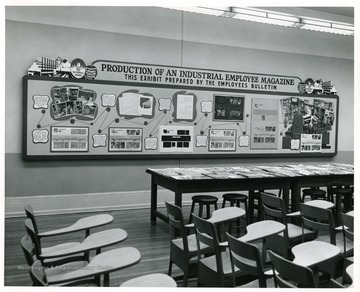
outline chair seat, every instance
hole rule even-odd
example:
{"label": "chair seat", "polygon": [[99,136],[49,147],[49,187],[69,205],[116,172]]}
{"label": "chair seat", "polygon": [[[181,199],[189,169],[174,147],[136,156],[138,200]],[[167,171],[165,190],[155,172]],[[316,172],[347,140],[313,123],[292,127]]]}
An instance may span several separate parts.
{"label": "chair seat", "polygon": [[68,272],[80,269],[86,267],[89,263],[86,261],[74,261],[76,262],[71,262],[63,265],[51,268],[45,268],[44,271],[46,275],[46,277],[55,277],[60,275],[64,273],[64,271],[68,271]]}
{"label": "chair seat", "polygon": [[121,287],[177,287],[176,281],[171,277],[165,274],[157,273],[153,273],[155,274],[151,274],[138,277],[126,281],[119,286]]}
{"label": "chair seat", "polygon": [[[287,223],[288,229],[289,240],[290,239],[292,240],[303,237],[302,236],[302,227],[300,226],[295,225],[291,223]],[[304,229],[304,241],[314,239],[315,235],[316,234],[312,231],[307,229]]]}
{"label": "chair seat", "polygon": [[[221,253],[222,264],[223,266],[223,271],[224,275],[228,275],[232,273],[232,270],[230,256],[228,250]],[[200,262],[205,265],[210,269],[214,271],[215,272],[217,272],[216,259],[215,255],[214,255],[212,256],[211,256],[200,259]],[[234,268],[235,272],[239,272],[240,270],[236,267]]]}
{"label": "chair seat", "polygon": [[248,196],[244,194],[236,193],[227,193],[222,196],[224,200],[231,201],[237,201],[246,202],[248,198]]}
{"label": "chair seat", "polygon": [[[192,253],[196,253],[197,251],[197,245],[196,238],[195,234],[192,234],[187,237],[188,239],[188,244],[189,252]],[[179,238],[171,240],[172,243],[179,248],[179,249],[184,250],[183,242],[182,238]],[[200,243],[200,249],[202,250],[208,248],[208,246],[203,245],[205,244]]]}
{"label": "chair seat", "polygon": [[197,195],[192,197],[192,201],[196,203],[200,203],[209,204],[214,203],[218,201],[218,198],[214,196],[208,195]]}

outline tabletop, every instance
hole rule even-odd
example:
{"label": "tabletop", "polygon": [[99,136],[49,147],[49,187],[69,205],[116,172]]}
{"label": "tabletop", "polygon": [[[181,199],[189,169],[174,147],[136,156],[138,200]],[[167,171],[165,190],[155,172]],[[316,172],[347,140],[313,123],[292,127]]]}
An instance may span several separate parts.
{"label": "tabletop", "polygon": [[60,283],[68,281],[72,281],[85,278],[103,274],[107,274],[114,271],[126,268],[135,264],[139,262],[141,258],[141,254],[136,248],[132,247],[123,247],[108,251],[107,251],[95,256],[87,266],[52,277],[48,277],[48,283],[53,284]]}
{"label": "tabletop", "polygon": [[354,211],[350,211],[346,213],[346,214],[350,216],[354,216]]}
{"label": "tabletop", "polygon": [[212,212],[212,215],[207,221],[211,222],[215,224],[218,224],[230,221],[241,217],[245,215],[246,211],[241,208],[237,207],[226,207],[228,208],[224,208],[216,210]]}
{"label": "tabletop", "polygon": [[45,248],[43,253],[39,256],[42,258],[52,258],[65,256],[87,251],[97,249],[118,243],[124,241],[127,237],[127,233],[124,229],[114,228],[116,229],[111,229],[95,233],[85,238],[83,242],[77,245],[73,246],[64,249],[60,249],[54,250],[52,247],[48,253]]}
{"label": "tabletop", "polygon": [[333,258],[339,255],[341,252],[340,248],[336,246],[326,242],[314,240],[315,241],[311,241],[299,244],[295,246],[291,250],[294,256],[293,262],[299,265],[310,267],[315,266],[325,261]]}
{"label": "tabletop", "polygon": [[100,215],[95,215],[82,218],[77,221],[72,225],[64,228],[39,233],[38,236],[40,237],[44,237],[58,235],[64,234],[87,229],[102,226],[110,223],[113,222],[114,217],[108,214],[98,214]]}
{"label": "tabletop", "polygon": [[286,227],[285,225],[279,222],[272,220],[265,220],[257,222],[251,224],[246,227],[247,232],[244,236],[237,238],[240,240],[249,242],[265,238],[269,236],[274,235],[280,233],[284,231]]}

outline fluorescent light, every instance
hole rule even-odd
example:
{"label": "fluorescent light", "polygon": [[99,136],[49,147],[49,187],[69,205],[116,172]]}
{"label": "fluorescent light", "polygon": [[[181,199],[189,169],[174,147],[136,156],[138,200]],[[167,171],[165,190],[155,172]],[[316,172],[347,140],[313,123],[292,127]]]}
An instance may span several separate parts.
{"label": "fluorescent light", "polygon": [[243,20],[258,22],[262,23],[278,25],[290,27],[294,25],[294,21],[288,21],[279,19],[269,18],[258,17],[249,15],[237,14],[232,18]]}
{"label": "fluorescent light", "polygon": [[325,32],[333,33],[347,35],[354,35],[354,31],[349,30],[339,29],[331,27],[319,26],[315,25],[305,24],[305,25],[301,27],[301,29],[312,30],[314,31]]}
{"label": "fluorescent light", "polygon": [[232,7],[232,12],[234,12],[240,14],[247,15],[251,16],[266,17],[266,12],[250,9],[242,8]]}

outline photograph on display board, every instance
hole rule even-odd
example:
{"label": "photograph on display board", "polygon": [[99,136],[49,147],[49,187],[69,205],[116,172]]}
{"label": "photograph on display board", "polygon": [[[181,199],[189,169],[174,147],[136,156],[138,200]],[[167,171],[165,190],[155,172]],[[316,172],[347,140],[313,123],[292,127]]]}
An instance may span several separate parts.
{"label": "photograph on display board", "polygon": [[[289,148],[289,141],[303,137],[307,140],[306,136],[302,136],[302,134],[321,134],[321,149],[327,149],[331,147],[330,142],[330,135],[334,125],[335,119],[335,115],[334,102],[321,99],[304,99],[297,97],[290,97],[292,98],[281,99],[282,121],[287,129],[284,134],[283,141],[283,149]],[[302,152],[308,152],[309,147],[303,147]],[[317,146],[314,152],[318,152]]]}
{"label": "photograph on display board", "polygon": [[214,95],[214,114],[213,118],[215,122],[215,120],[240,121],[244,121],[244,96],[232,96],[218,95]]}
{"label": "photograph on display board", "polygon": [[87,152],[89,149],[89,128],[85,127],[82,128],[78,127],[51,127],[51,151],[54,152],[58,151],[61,152]]}
{"label": "photograph on display board", "polygon": [[109,151],[113,152],[114,151],[131,152],[138,151],[142,151],[142,128],[109,128]]}
{"label": "photograph on display board", "polygon": [[209,151],[235,151],[236,149],[236,130],[228,130],[230,129],[225,130],[211,129],[209,131]]}
{"label": "photograph on display board", "polygon": [[159,126],[159,137],[160,143],[159,152],[193,152],[193,127],[185,126]]}
{"label": "photograph on display board", "polygon": [[278,109],[279,105],[279,101],[276,99],[265,99],[263,98],[259,99],[257,98],[252,100],[252,106],[251,113],[252,117],[251,122],[251,136],[250,145],[251,149],[277,149],[278,145],[278,121],[279,113]]}

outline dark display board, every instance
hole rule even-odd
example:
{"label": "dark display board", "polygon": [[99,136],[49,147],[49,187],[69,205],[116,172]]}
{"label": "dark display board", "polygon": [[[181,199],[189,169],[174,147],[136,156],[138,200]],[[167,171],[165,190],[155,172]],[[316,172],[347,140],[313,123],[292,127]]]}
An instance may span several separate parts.
{"label": "dark display board", "polygon": [[331,95],[312,95],[293,93],[237,90],[233,89],[218,89],[192,86],[160,85],[124,82],[24,76],[23,139],[23,159],[93,159],[180,158],[245,157],[272,156],[334,156],[337,152],[338,97]]}

